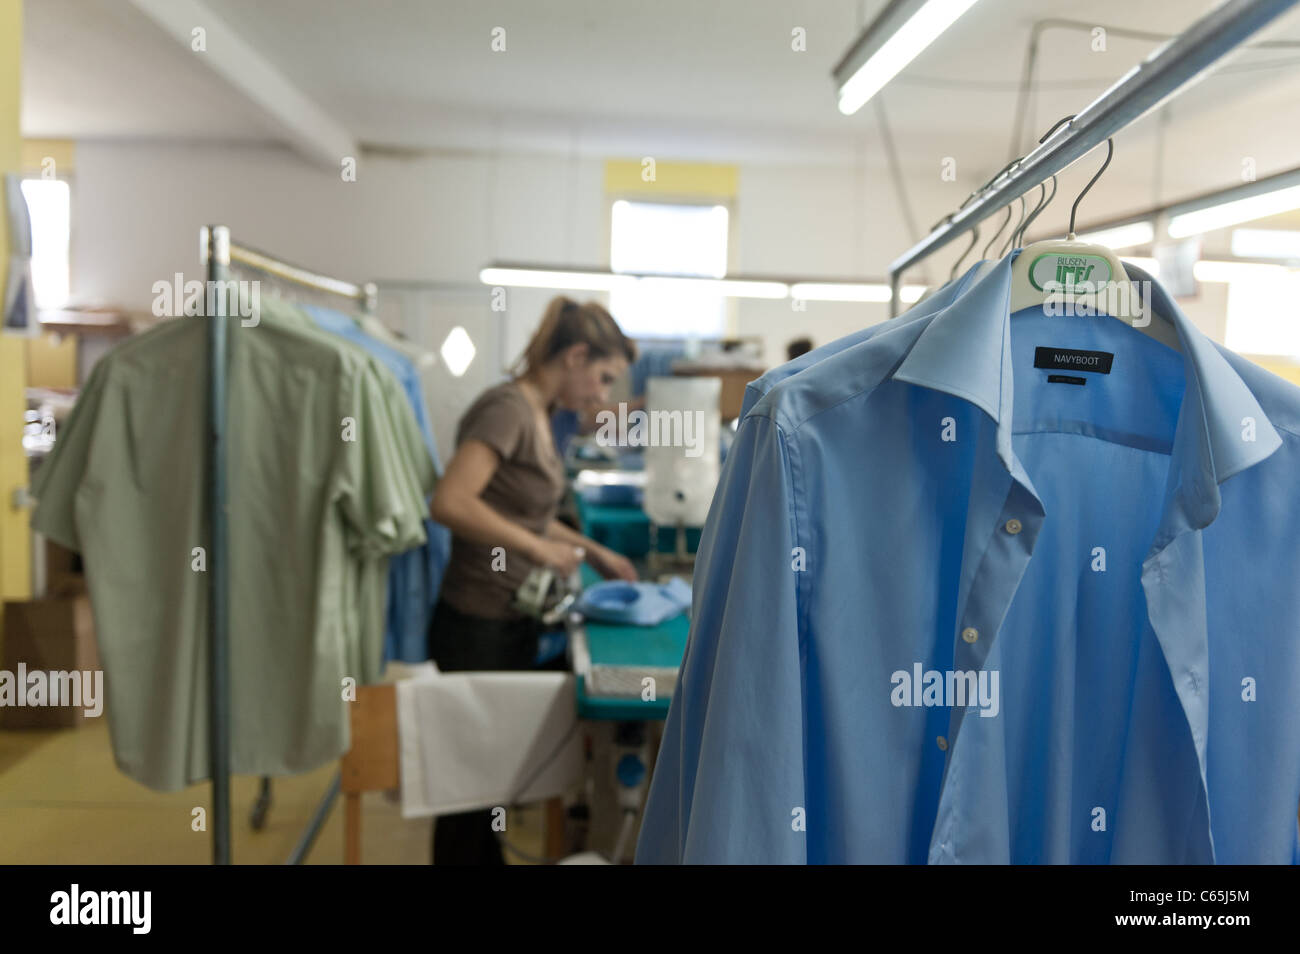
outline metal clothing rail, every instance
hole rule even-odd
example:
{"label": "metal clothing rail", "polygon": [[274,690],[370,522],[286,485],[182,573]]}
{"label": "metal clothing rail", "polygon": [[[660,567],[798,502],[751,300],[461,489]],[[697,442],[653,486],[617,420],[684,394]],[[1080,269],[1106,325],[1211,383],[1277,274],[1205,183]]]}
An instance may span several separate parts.
{"label": "metal clothing rail", "polygon": [[890,265],[891,316],[898,314],[900,281],[903,272],[1052,176],[1059,173],[1106,140],[1182,90],[1256,32],[1296,5],[1300,0],[1228,0],[1140,63],[1077,114],[1068,125],[994,178],[976,196]]}
{"label": "metal clothing rail", "polygon": [[[231,305],[226,296],[233,262],[302,286],[356,300],[369,315],[376,311],[377,287],[372,283],[359,286],[297,267],[250,248],[232,244],[227,226],[204,226],[201,232],[201,255],[210,289],[216,289],[217,314],[209,316],[209,398],[207,403],[209,467],[205,489],[210,535],[207,562],[209,583],[210,763],[212,802],[213,864],[230,864],[230,730],[228,494],[226,485],[227,443],[228,321]],[[297,864],[305,855],[328,814],[329,807],[339,791],[339,778],[335,778],[288,862]],[[264,780],[259,808],[264,812],[270,789]]]}

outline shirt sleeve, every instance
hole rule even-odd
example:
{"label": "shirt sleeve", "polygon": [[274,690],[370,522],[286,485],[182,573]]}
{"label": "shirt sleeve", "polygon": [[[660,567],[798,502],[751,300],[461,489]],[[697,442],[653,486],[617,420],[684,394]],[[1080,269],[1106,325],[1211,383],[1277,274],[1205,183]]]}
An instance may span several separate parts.
{"label": "shirt sleeve", "polygon": [[339,455],[338,500],[349,527],[353,550],[358,556],[373,557],[400,552],[422,544],[426,540],[423,526],[424,506],[417,475],[413,472],[410,460],[401,447],[401,439],[390,415],[381,379],[364,363],[345,376],[340,387],[341,416],[352,421],[352,431],[345,431]]}
{"label": "shirt sleeve", "polygon": [[371,370],[379,380],[385,399],[386,408],[393,425],[398,447],[405,459],[423,497],[427,498],[432,494],[437,480],[435,465],[410,399],[396,376],[379,361],[371,359]]}
{"label": "shirt sleeve", "polygon": [[725,463],[697,555],[691,630],[650,788],[636,854],[637,863],[805,863],[804,713],[798,606],[797,533],[792,461],[784,435],[773,419],[761,414],[745,418]]}
{"label": "shirt sleeve", "polygon": [[79,394],[71,412],[62,426],[56,429],[54,449],[32,476],[32,494],[38,501],[31,518],[31,526],[51,540],[75,552],[82,551],[76,524],[76,496],[88,467],[91,445],[102,400],[107,367],[112,358],[106,357],[97,363]]}
{"label": "shirt sleeve", "polygon": [[527,410],[518,399],[502,389],[490,395],[486,395],[467,412],[460,425],[457,436],[457,446],[471,439],[481,441],[494,449],[503,460],[511,459],[518,451],[525,435],[525,429],[531,425],[526,415]]}

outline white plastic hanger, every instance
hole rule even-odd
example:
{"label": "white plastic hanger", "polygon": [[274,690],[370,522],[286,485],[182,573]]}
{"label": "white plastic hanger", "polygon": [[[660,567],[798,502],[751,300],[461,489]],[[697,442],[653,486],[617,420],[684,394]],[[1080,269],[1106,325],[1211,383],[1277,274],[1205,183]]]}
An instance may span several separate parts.
{"label": "white plastic hanger", "polygon": [[[1182,351],[1176,330],[1164,315],[1153,314],[1149,297],[1129,279],[1122,263],[1114,251],[1102,245],[1077,241],[1073,227],[1079,203],[1107,168],[1113,155],[1113,140],[1107,139],[1107,159],[1077,197],[1071,209],[1069,229],[1066,239],[1037,242],[1023,248],[1012,266],[1010,304],[1011,313],[1030,307],[1044,307],[1067,316],[1102,313],[1123,321],[1172,349]],[[1055,125],[1039,142],[1045,141],[1063,124],[1074,118],[1069,117]],[[1021,231],[1033,220],[1030,215]]]}

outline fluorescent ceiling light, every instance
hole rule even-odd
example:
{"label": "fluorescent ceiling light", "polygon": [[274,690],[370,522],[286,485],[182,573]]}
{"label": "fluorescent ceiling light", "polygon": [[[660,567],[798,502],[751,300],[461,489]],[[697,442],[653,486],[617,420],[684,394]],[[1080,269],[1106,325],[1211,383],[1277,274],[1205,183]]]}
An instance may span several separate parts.
{"label": "fluorescent ceiling light", "polygon": [[791,297],[795,299],[828,301],[885,302],[890,301],[890,288],[888,284],[872,283],[853,284],[845,283],[825,283],[803,282],[792,285],[790,291]]}
{"label": "fluorescent ceiling light", "polygon": [[1284,267],[1279,265],[1224,261],[1203,260],[1195,263],[1193,267],[1194,278],[1201,282],[1231,282],[1257,280],[1277,276],[1285,271]]}
{"label": "fluorescent ceiling light", "polygon": [[[890,286],[882,283],[845,283],[799,282],[790,286],[790,297],[796,299],[826,301],[887,303],[890,299]],[[915,303],[925,291],[925,286],[905,285],[900,288],[900,298],[905,303]]]}
{"label": "fluorescent ceiling light", "polygon": [[731,297],[781,299],[788,295],[789,287],[785,282],[741,279],[722,279],[682,276],[640,276],[607,272],[513,267],[488,267],[480,270],[480,280],[487,285],[599,291],[630,290],[644,283],[663,288],[691,288]]}
{"label": "fluorescent ceiling light", "polygon": [[480,279],[484,284],[492,285],[597,291],[607,291],[637,281],[634,277],[596,271],[577,271],[490,267],[480,270]]}
{"label": "fluorescent ceiling light", "polygon": [[1232,232],[1231,241],[1231,250],[1234,255],[1247,258],[1263,258],[1300,259],[1300,231],[1264,229],[1237,229]]}
{"label": "fluorescent ceiling light", "polygon": [[1153,224],[1147,220],[1092,232],[1078,234],[1076,238],[1081,241],[1097,244],[1113,249],[1119,249],[1148,244],[1154,240],[1155,232]]}
{"label": "fluorescent ceiling light", "polygon": [[1300,208],[1300,185],[1298,185],[1219,204],[1174,216],[1169,220],[1168,233],[1170,237],[1180,238],[1203,233],[1295,210]]}
{"label": "fluorescent ceiling light", "polygon": [[[1286,271],[1285,267],[1280,265],[1212,260],[1202,260],[1193,265],[1193,275],[1197,281],[1211,283],[1224,283],[1238,281],[1256,280],[1273,276]],[[1154,278],[1158,278],[1160,271],[1159,262],[1153,258],[1122,256],[1122,261],[1136,265],[1146,271]]]}
{"label": "fluorescent ceiling light", "polygon": [[[792,284],[775,280],[617,274],[592,270],[574,270],[492,266],[480,270],[480,280],[486,285],[602,291],[617,289],[629,291],[644,287],[647,291],[670,289],[695,289],[733,298],[792,299],[856,302],[889,302],[890,289],[887,284],[876,282],[797,282]],[[899,298],[905,303],[915,303],[926,290],[923,285],[902,285]]]}
{"label": "fluorescent ceiling light", "polygon": [[688,288],[711,292],[730,297],[778,299],[787,297],[789,287],[786,283],[773,281],[672,277],[644,276],[637,278],[637,283],[660,288]]}
{"label": "fluorescent ceiling light", "polygon": [[885,37],[847,79],[842,81],[839,92],[839,110],[847,116],[857,111],[974,4],[977,0],[905,0],[901,7],[887,7],[884,16],[896,20],[915,10],[903,24],[890,32],[882,17],[869,27],[863,39],[867,44],[860,47],[864,52],[871,48],[875,32]]}

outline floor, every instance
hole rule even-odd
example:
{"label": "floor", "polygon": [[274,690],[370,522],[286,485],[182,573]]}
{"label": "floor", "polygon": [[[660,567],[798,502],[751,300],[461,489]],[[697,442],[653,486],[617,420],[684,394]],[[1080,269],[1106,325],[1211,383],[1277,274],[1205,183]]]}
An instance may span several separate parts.
{"label": "floor", "polygon": [[[212,858],[211,832],[192,830],[193,808],[210,804],[210,790],[206,784],[169,794],[156,793],[123,775],[113,763],[106,718],[76,728],[0,731],[0,864],[208,864]],[[238,864],[282,864],[290,856],[338,768],[332,764],[309,774],[273,780],[273,801],[263,830],[253,831],[247,820],[258,790],[258,779],[240,776],[232,780],[232,860]],[[429,864],[431,819],[403,820],[398,803],[382,793],[369,793],[363,799],[362,858],[364,864]],[[343,860],[343,806],[338,798],[307,859],[308,864],[341,864]],[[526,853],[541,854],[543,841],[542,810],[539,805],[508,814],[510,841]],[[507,854],[508,862],[526,863]]]}

